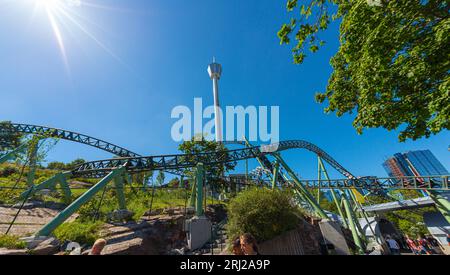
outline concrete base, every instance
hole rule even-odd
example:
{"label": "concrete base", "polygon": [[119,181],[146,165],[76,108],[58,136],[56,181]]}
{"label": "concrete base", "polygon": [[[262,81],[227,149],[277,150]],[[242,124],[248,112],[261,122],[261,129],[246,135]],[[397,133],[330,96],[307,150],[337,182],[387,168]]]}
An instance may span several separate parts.
{"label": "concrete base", "polygon": [[334,253],[338,255],[349,255],[351,254],[346,242],[345,238],[339,224],[336,222],[328,220],[322,220],[319,224],[320,229],[324,238],[328,243],[333,245],[334,247]]}
{"label": "concrete base", "polygon": [[194,250],[200,248],[206,244],[211,238],[211,233],[212,225],[208,218],[204,216],[196,216],[186,221],[187,241],[189,250]]}

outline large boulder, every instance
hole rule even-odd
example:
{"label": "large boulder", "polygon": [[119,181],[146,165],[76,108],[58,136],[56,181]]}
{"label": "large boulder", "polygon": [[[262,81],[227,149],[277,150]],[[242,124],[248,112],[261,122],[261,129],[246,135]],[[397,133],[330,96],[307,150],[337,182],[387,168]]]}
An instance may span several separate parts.
{"label": "large boulder", "polygon": [[113,222],[120,222],[127,221],[131,220],[134,214],[133,212],[125,209],[119,209],[121,210],[116,210],[108,214],[107,217],[108,221]]}
{"label": "large boulder", "polygon": [[0,248],[0,256],[7,255],[28,255],[28,250],[24,249],[12,249]]}
{"label": "large boulder", "polygon": [[30,251],[34,255],[52,255],[58,253],[60,250],[60,242],[56,239],[52,237],[51,237],[39,243],[35,248]]}

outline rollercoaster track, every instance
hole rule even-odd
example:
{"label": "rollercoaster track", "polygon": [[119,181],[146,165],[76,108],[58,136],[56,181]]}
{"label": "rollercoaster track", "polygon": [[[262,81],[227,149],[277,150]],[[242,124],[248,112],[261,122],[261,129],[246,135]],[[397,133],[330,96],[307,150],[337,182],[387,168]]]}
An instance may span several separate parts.
{"label": "rollercoaster track", "polygon": [[33,125],[27,124],[9,123],[7,124],[0,124],[0,142],[4,141],[1,135],[5,135],[13,133],[17,133],[39,135],[45,137],[58,138],[70,141],[84,144],[106,151],[118,156],[123,157],[130,157],[135,158],[140,156],[139,154],[132,152],[122,147],[113,144],[106,141],[82,134],[76,132],[44,126]]}
{"label": "rollercoaster track", "polygon": [[153,170],[164,170],[170,173],[181,174],[183,169],[194,167],[201,161],[205,166],[223,163],[229,163],[257,157],[264,157],[273,153],[293,149],[306,149],[316,154],[329,164],[348,179],[356,179],[351,173],[324,151],[317,146],[309,142],[301,140],[293,140],[291,141],[285,141],[267,146],[256,146],[232,150],[228,150],[225,152],[206,152],[193,155],[189,154],[181,154],[137,157],[126,157],[86,162],[71,172],[73,175],[97,178],[103,177],[112,170],[119,167],[124,166],[129,173],[135,173]]}

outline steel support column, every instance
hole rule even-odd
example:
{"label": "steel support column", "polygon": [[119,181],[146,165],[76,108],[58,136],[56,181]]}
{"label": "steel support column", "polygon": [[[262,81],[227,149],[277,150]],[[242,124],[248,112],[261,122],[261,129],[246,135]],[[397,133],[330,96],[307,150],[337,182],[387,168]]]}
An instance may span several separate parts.
{"label": "steel support column", "polygon": [[0,164],[1,164],[13,158],[18,154],[25,150],[26,149],[28,144],[26,143],[24,143],[10,152],[9,152],[4,155],[0,157]]}
{"label": "steel support column", "polygon": [[299,189],[303,196],[314,209],[316,213],[317,214],[322,218],[326,219],[330,219],[329,218],[314,198],[309,192],[301,183],[300,181],[295,174],[291,169],[281,157],[279,154],[275,153],[273,155],[284,168],[292,179],[296,185]]}
{"label": "steel support column", "polygon": [[[67,177],[71,176],[71,172],[66,172],[62,173],[58,173],[49,179],[35,186],[30,187],[30,189],[22,193],[19,198],[23,199],[27,196],[31,196],[37,192],[38,191],[49,188],[53,188],[56,186],[55,185],[59,184],[61,189],[64,196],[64,199],[66,203],[70,203],[71,199],[71,191],[69,186],[67,182]],[[30,194],[29,190],[32,190]]]}
{"label": "steel support column", "polygon": [[27,183],[28,187],[30,187],[34,186],[34,179],[36,170],[37,158],[37,153],[40,139],[37,137],[33,137],[31,141],[30,142],[28,154],[29,162],[29,171],[27,175]]}
{"label": "steel support column", "polygon": [[342,195],[342,200],[344,207],[346,211],[348,221],[350,229],[352,233],[353,239],[358,250],[358,254],[364,254],[364,249],[359,235],[357,229],[355,225],[355,218],[353,214],[350,206],[345,194]]}
{"label": "steel support column", "polygon": [[275,189],[278,179],[279,173],[279,163],[277,160],[274,165],[273,175],[272,182],[272,189]]}
{"label": "steel support column", "polygon": [[[343,221],[343,225],[345,228],[349,228],[348,224],[345,218],[344,214],[342,210],[336,193],[334,189],[330,189],[331,194],[334,202],[336,206],[340,216],[341,216]],[[319,167],[319,178],[320,176],[320,170],[323,172],[326,179],[328,181],[330,180],[329,176],[321,159],[319,155],[318,157]]]}
{"label": "steel support column", "polygon": [[126,176],[122,173],[123,174],[114,177],[114,183],[116,191],[116,193],[120,209],[126,209],[125,197],[124,192],[124,176]]}
{"label": "steel support column", "polygon": [[80,208],[83,204],[87,203],[91,199],[92,199],[94,195],[104,188],[111,180],[118,176],[121,176],[125,170],[123,166],[112,171],[106,176],[86,192],[79,197],[55,217],[48,223],[39,230],[34,236],[48,236],[60,225],[65,221]]}
{"label": "steel support column", "polygon": [[450,202],[439,192],[431,190],[428,190],[427,192],[432,200],[435,202],[436,207],[442,214],[446,220],[450,223]]}
{"label": "steel support column", "polygon": [[201,217],[204,213],[203,204],[203,191],[204,171],[204,167],[202,163],[198,163],[196,167],[196,191],[197,189],[196,196],[196,215]]}
{"label": "steel support column", "polygon": [[191,184],[191,188],[190,205],[191,207],[195,208],[196,204],[196,176],[193,176],[195,177],[190,179]]}

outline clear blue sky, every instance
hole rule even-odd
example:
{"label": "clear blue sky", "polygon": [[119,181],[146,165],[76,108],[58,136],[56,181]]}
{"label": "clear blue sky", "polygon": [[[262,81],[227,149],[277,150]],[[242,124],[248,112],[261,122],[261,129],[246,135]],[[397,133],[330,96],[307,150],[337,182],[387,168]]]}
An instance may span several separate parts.
{"label": "clear blue sky", "polygon": [[[158,0],[135,0],[81,1],[81,5],[67,8],[73,21],[61,14],[56,15],[67,59],[66,65],[50,21],[42,9],[33,12],[32,0],[0,0],[0,90],[1,96],[0,120],[51,126],[80,132],[112,142],[139,153],[148,155],[177,153],[177,143],[171,140],[170,130],[174,120],[170,118],[171,109],[177,105],[193,106],[193,97],[202,97],[205,102],[212,104],[211,83],[205,69],[214,55],[223,66],[223,74],[220,83],[221,105],[280,105],[280,140],[303,139],[314,143],[325,150],[344,166],[356,175],[370,175],[387,176],[381,165],[384,158],[400,151],[423,149],[430,149],[449,170],[450,153],[448,149],[450,137],[448,130],[428,139],[401,143],[397,142],[397,133],[379,129],[367,130],[360,137],[351,126],[352,117],[337,118],[334,114],[323,114],[323,106],[314,102],[314,93],[325,89],[331,70],[329,59],[338,49],[338,25],[334,25],[321,37],[328,42],[319,53],[309,56],[302,66],[292,64],[290,47],[280,46],[276,33],[281,25],[289,20],[284,1],[262,0],[194,0],[190,1]],[[110,157],[107,153],[85,146],[61,141],[49,154],[48,161],[58,160],[67,162],[79,157],[89,160]],[[307,151],[299,150],[283,153],[288,162],[304,178],[316,178],[316,158]],[[82,29],[75,22],[82,23]]]}

